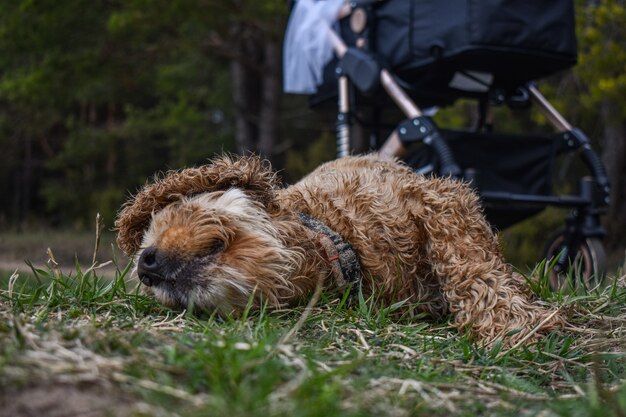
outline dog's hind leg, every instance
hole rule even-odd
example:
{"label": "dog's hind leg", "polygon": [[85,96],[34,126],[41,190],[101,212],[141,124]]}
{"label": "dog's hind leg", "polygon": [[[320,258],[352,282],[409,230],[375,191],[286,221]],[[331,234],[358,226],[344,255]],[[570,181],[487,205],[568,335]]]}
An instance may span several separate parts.
{"label": "dog's hind leg", "polygon": [[483,216],[477,196],[464,184],[442,179],[431,179],[426,187],[420,186],[415,196],[417,202],[414,213],[423,228],[432,269],[439,281],[450,312],[454,314],[456,326],[461,330],[469,330],[478,341],[491,342],[516,329],[521,329],[508,339],[509,344],[537,331],[534,327],[542,323],[542,333],[563,322],[561,317],[550,310],[531,302],[522,276],[513,273],[511,267],[502,258],[497,240]]}

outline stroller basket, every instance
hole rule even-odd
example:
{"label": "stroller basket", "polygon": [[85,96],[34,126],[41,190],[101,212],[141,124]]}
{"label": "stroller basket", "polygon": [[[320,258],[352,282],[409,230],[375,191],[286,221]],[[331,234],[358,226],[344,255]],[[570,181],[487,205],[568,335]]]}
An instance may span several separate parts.
{"label": "stroller basket", "polygon": [[[536,136],[449,130],[441,129],[442,136],[452,151],[457,162],[480,194],[484,196],[506,190],[507,193],[521,195],[548,196],[552,194],[552,175],[555,158],[563,150],[558,148],[558,143],[553,136]],[[487,218],[496,229],[504,229],[542,211],[547,206],[544,204],[523,204],[507,201],[493,202],[483,198]],[[428,167],[436,157],[430,148],[422,147],[407,160],[408,165],[416,167]]]}
{"label": "stroller basket", "polygon": [[480,189],[486,191],[507,190],[513,193],[524,194],[548,195],[552,192],[550,182],[557,141],[551,136],[536,136],[442,130],[442,135],[452,150],[459,165],[465,170],[470,169],[474,170],[473,180]]}
{"label": "stroller basket", "polygon": [[[505,190],[509,193],[542,196],[549,196],[552,192],[552,175],[555,158],[559,150],[554,136],[536,136],[442,130],[442,135],[452,150],[456,160],[463,170],[471,173],[473,184],[482,195]],[[504,229],[536,214],[544,209],[546,205],[530,205],[506,203],[493,204],[484,199],[486,215],[494,226],[499,229]]]}

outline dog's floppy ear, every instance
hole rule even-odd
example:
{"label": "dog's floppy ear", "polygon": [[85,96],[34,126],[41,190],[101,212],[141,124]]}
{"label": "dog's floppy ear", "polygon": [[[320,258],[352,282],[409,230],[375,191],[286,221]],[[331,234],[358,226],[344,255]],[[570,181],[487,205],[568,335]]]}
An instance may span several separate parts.
{"label": "dog's floppy ear", "polygon": [[241,189],[248,195],[263,204],[270,213],[279,209],[274,197],[274,192],[279,186],[279,181],[269,165],[256,156],[237,157],[233,156],[223,156],[204,166],[168,172],[162,177],[156,176],[152,184],[148,184],[124,204],[115,221],[115,227],[118,231],[117,240],[118,245],[127,255],[132,256],[139,249],[144,233],[149,225],[152,213],[157,212],[169,204],[183,197],[213,191],[223,190],[236,187]]}

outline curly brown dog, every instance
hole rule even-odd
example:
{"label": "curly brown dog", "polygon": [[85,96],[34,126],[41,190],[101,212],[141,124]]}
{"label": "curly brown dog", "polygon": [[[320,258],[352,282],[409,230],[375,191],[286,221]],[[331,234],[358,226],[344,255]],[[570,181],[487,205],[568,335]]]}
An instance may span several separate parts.
{"label": "curly brown dog", "polygon": [[222,157],[205,166],[172,172],[148,185],[125,204],[116,221],[119,245],[126,254],[135,257],[136,271],[147,292],[168,306],[226,312],[242,311],[251,300],[263,300],[273,308],[292,305],[311,295],[320,280],[327,291],[360,287],[365,296],[376,292],[387,305],[404,300],[414,308],[436,317],[452,312],[458,330],[471,332],[479,341],[490,342],[515,329],[520,329],[511,340],[519,340],[540,325],[542,332],[563,324],[559,314],[530,301],[524,280],[502,259],[497,240],[483,216],[477,196],[463,183],[447,179],[418,176],[407,167],[393,160],[371,155],[341,159],[324,164],[295,185],[282,188],[275,174],[256,157]]}

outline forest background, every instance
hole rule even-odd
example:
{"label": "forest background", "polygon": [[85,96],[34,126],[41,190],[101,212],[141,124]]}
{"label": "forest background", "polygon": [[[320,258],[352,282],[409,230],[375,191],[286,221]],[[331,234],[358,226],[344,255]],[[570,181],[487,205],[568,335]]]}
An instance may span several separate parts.
{"label": "forest background", "polygon": [[[39,229],[83,230],[90,227],[97,212],[102,214],[109,228],[122,202],[156,172],[201,164],[217,153],[253,151],[270,159],[286,181],[293,182],[323,161],[334,158],[334,114],[330,111],[310,111],[306,97],[285,95],[281,91],[281,58],[282,40],[288,16],[288,2],[284,0],[39,0],[13,0],[0,2],[0,232],[25,233]],[[626,6],[625,0],[577,0],[577,32],[579,44],[579,64],[574,68],[540,83],[540,87],[560,111],[587,133],[607,166],[612,184],[612,205],[604,220],[609,233],[605,242],[610,252],[623,259],[626,236]],[[563,215],[551,211],[513,229],[506,240],[521,262],[537,258],[539,249],[552,229],[559,227]],[[549,132],[546,121],[532,112],[528,118],[511,117],[498,113],[498,127],[529,132]],[[472,105],[462,102],[436,116],[449,127],[468,125],[472,119]]]}

